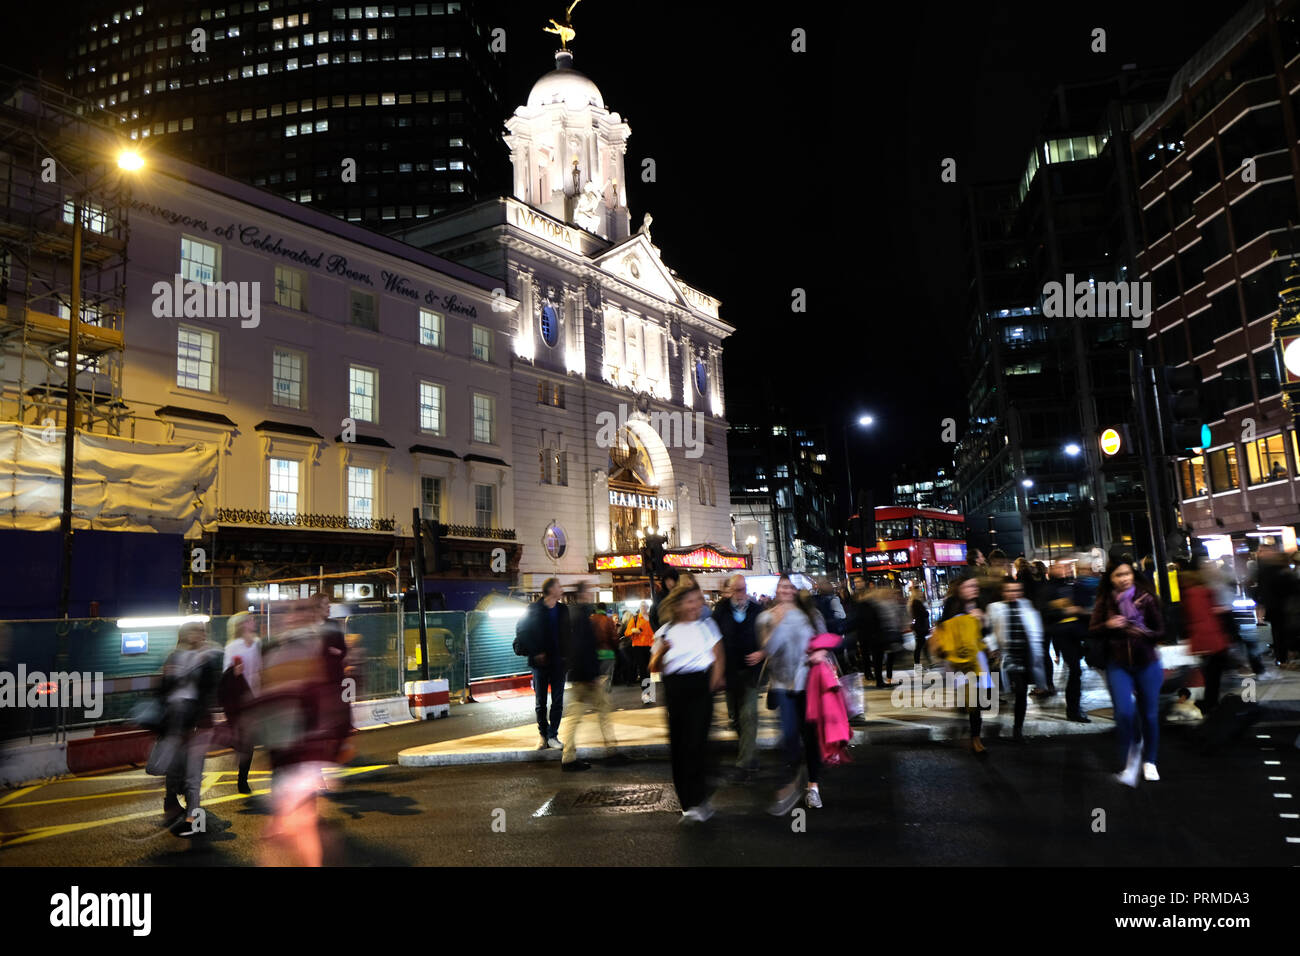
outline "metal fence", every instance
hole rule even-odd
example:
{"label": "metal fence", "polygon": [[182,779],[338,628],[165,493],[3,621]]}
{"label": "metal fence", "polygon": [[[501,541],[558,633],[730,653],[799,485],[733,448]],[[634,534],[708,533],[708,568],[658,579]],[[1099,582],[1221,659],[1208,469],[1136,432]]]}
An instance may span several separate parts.
{"label": "metal fence", "polygon": [[[70,730],[124,721],[136,703],[157,691],[164,661],[176,646],[179,625],[151,624],[121,627],[107,619],[0,621],[0,695],[7,686],[10,697],[0,696],[0,739],[66,734]],[[526,671],[526,665],[510,651],[516,620],[478,612],[448,611],[426,613],[429,678],[447,680],[452,697],[466,697],[471,679]],[[349,648],[348,673],[357,680],[357,701],[403,695],[405,682],[422,678],[417,612],[354,614],[342,620]],[[72,706],[61,706],[57,696],[47,692],[63,674],[87,675],[93,683],[97,714],[89,714],[84,696]],[[224,646],[228,617],[218,616],[207,622],[210,637]]]}

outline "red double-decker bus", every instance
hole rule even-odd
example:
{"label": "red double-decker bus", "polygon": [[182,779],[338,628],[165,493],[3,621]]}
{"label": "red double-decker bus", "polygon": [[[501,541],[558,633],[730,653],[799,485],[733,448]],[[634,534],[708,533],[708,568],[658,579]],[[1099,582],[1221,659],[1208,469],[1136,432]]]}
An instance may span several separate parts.
{"label": "red double-decker bus", "polygon": [[[950,578],[961,572],[967,561],[966,529],[964,515],[939,510],[909,507],[882,506],[875,508],[875,546],[867,549],[865,555],[865,574],[867,583],[888,583],[905,587],[923,585],[928,601],[938,601],[945,592]],[[862,586],[864,567],[859,516],[855,514],[850,519],[845,550],[845,565],[855,589]]]}

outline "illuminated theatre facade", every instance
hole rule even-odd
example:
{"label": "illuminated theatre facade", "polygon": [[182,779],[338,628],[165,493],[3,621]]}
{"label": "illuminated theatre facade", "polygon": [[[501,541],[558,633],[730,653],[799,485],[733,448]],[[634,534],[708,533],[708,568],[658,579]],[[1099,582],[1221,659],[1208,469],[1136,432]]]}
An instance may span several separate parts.
{"label": "illuminated theatre facade", "polygon": [[666,563],[706,573],[748,567],[747,557],[732,550],[721,348],[733,328],[720,318],[718,300],[686,284],[667,266],[651,238],[649,214],[634,232],[626,199],[624,158],[630,129],[618,114],[608,110],[595,84],[573,68],[569,50],[556,53],[556,69],[543,76],[505,125],[514,173],[513,196],[485,201],[406,231],[403,240],[501,280],[500,306],[512,335],[511,415],[515,523],[521,548],[520,586],[535,591],[546,576],[557,575],[567,583],[594,578],[622,599],[638,596],[647,588],[640,550],[648,528],[666,535]]}

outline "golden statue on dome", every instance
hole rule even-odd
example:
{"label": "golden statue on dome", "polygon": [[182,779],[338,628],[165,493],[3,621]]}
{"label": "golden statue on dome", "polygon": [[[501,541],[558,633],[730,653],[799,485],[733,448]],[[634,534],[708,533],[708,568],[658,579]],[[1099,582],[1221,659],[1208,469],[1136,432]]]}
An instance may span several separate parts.
{"label": "golden statue on dome", "polygon": [[581,0],[575,0],[566,10],[564,25],[553,19],[548,20],[552,27],[543,28],[545,32],[553,33],[560,37],[562,49],[567,49],[567,42],[573,40],[576,34],[571,24],[571,13]]}

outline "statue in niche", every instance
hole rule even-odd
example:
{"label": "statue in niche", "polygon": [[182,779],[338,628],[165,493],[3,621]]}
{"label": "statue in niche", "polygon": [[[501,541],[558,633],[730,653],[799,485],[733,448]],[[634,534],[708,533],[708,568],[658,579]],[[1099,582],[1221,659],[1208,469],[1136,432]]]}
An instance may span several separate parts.
{"label": "statue in niche", "polygon": [[600,225],[600,217],[597,210],[602,200],[602,192],[599,186],[593,181],[589,181],[579,194],[574,213],[574,221],[577,226],[592,232],[598,232]]}

